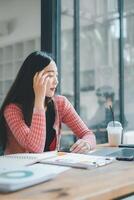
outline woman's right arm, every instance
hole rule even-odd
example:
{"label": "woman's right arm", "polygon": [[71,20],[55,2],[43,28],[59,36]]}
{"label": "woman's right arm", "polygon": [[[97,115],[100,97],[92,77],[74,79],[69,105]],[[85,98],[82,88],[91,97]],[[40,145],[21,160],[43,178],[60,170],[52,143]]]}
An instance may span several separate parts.
{"label": "woman's right arm", "polygon": [[31,152],[43,152],[45,144],[46,137],[46,124],[45,113],[44,109],[38,109],[34,108],[32,119],[30,127],[27,126],[24,120],[24,118],[21,110],[18,106],[14,104],[10,104],[5,108],[4,115],[6,121],[9,128],[19,144],[28,151]]}
{"label": "woman's right arm", "polygon": [[33,88],[35,95],[34,108],[30,127],[27,126],[24,120],[24,118],[21,109],[14,104],[11,104],[7,106],[4,112],[4,115],[7,123],[12,133],[16,139],[19,144],[28,151],[31,152],[43,152],[45,144],[46,138],[46,125],[45,112],[46,108],[44,108],[44,102],[45,100],[47,83],[49,79],[48,73],[46,74],[44,70],[44,69],[39,72],[36,73],[33,79]]}

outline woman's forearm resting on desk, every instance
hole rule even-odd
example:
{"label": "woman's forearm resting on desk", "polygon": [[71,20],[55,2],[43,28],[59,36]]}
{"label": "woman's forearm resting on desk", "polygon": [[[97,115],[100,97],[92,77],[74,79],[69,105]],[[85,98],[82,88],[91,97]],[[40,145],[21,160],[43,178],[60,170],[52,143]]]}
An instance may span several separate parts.
{"label": "woman's forearm resting on desk", "polygon": [[87,152],[95,148],[96,146],[96,140],[95,136],[92,131],[88,129],[88,128],[77,113],[69,101],[64,97],[64,104],[62,112],[62,120],[80,139],[71,147],[70,151],[75,152],[81,153],[83,152]]}

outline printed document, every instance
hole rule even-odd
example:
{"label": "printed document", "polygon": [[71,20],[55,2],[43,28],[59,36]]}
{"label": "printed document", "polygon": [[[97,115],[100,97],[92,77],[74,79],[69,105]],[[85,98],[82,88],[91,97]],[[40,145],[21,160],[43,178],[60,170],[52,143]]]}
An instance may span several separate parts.
{"label": "printed document", "polygon": [[112,163],[115,159],[110,157],[98,156],[87,155],[83,154],[73,153],[59,152],[57,155],[50,158],[43,159],[39,162],[43,163],[55,165],[68,166],[77,168],[90,169],[106,165]]}

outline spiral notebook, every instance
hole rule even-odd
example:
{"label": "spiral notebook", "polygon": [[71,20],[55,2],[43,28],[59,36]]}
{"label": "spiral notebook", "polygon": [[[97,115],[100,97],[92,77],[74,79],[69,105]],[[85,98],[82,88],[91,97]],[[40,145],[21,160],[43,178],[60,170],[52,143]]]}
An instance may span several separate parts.
{"label": "spiral notebook", "polygon": [[50,158],[54,156],[56,156],[57,152],[58,151],[50,151],[52,152],[38,153],[20,153],[8,155],[0,156],[0,172],[1,170],[3,171],[9,168],[12,169],[14,169],[16,167],[21,167],[31,165],[35,163],[40,162],[40,160]]}

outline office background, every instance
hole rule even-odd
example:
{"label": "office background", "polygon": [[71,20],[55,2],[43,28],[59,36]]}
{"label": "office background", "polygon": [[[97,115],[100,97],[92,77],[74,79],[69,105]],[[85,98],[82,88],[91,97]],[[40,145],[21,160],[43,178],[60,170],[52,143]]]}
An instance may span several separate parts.
{"label": "office background", "polygon": [[[134,89],[133,85],[134,81],[134,6],[134,0],[57,0],[0,0],[0,104],[1,104],[19,69],[23,61],[29,53],[35,50],[43,50],[53,54],[55,58],[59,72],[59,82],[58,93],[65,95],[72,103],[88,127],[93,129],[97,137],[97,142],[102,143],[107,141],[106,125],[111,118],[106,105],[106,100],[112,97],[112,103],[115,115],[115,119],[120,120],[126,130],[134,130],[134,125],[133,121],[134,115]],[[63,132],[69,132],[67,128],[63,126]]]}

